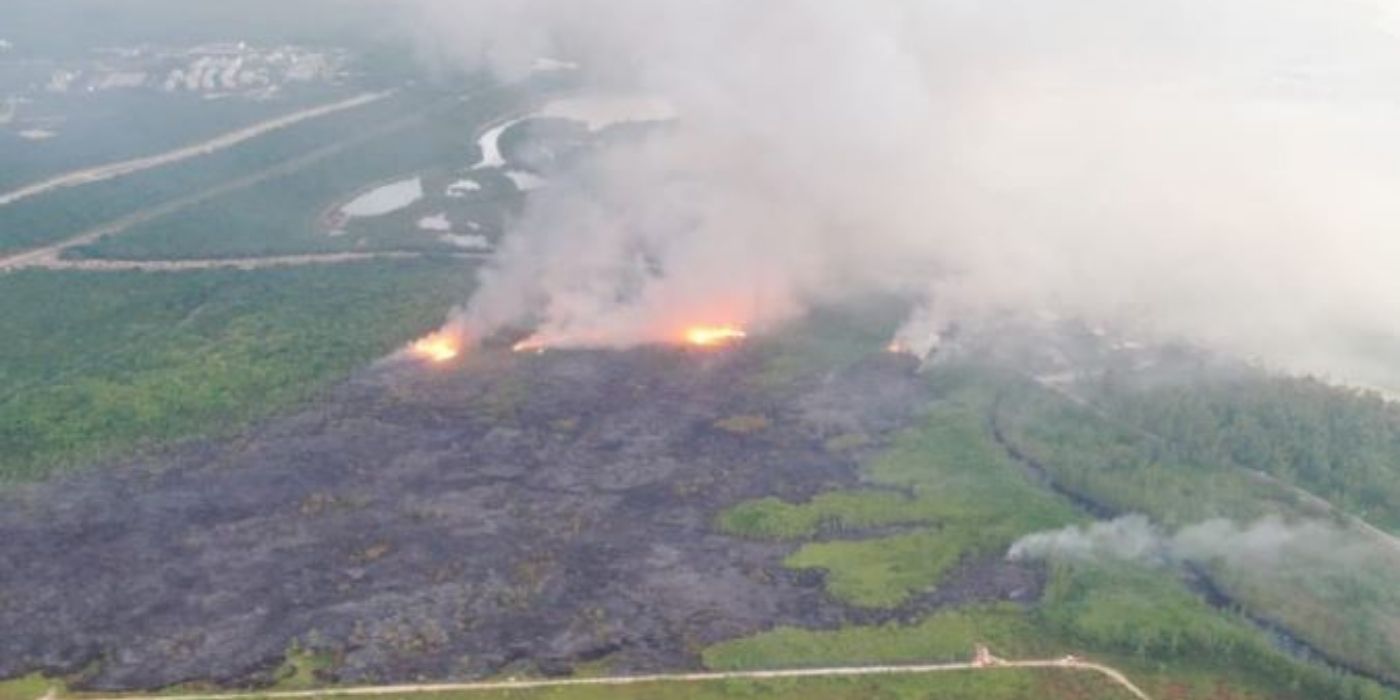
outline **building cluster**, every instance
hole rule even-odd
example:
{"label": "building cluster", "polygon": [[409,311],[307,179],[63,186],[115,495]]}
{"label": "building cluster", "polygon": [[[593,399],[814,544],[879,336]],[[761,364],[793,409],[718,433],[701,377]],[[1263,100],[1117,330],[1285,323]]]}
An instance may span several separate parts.
{"label": "building cluster", "polygon": [[184,48],[170,48],[145,45],[101,50],[82,62],[53,68],[43,89],[51,93],[96,92],[119,90],[156,90],[168,93],[191,93],[210,98],[238,97],[252,99],[270,99],[292,85],[333,84],[343,81],[348,76],[350,57],[344,50],[325,50],[289,45],[270,47],[253,46],[243,42],[223,42]]}

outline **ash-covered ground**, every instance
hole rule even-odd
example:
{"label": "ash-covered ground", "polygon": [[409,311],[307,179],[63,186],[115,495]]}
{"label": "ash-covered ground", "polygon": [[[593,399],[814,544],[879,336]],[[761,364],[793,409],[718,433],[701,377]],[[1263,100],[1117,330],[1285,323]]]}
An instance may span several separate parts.
{"label": "ash-covered ground", "polygon": [[453,368],[391,362],[368,371],[295,415],[270,421],[236,439],[184,446],[128,464],[105,466],[0,496],[0,679],[37,671],[77,677],[78,686],[97,689],[153,688],[192,680],[234,685],[266,683],[291,647],[327,652],[334,659],[325,681],[378,681],[475,677],[523,667],[561,674],[580,662],[606,657],[620,670],[693,668],[706,644],[785,624],[821,627],[913,616],[921,609],[971,600],[1015,598],[1039,587],[1038,572],[995,560],[968,563],[937,591],[900,610],[877,613],[849,609],[825,595],[820,575],[786,570],[780,563],[792,546],[744,541],[715,533],[714,515],[729,505],[765,495],[795,500],[856,483],[858,454],[823,449],[831,436],[859,432],[873,438],[866,456],[916,419],[931,397],[910,359],[877,356],[844,371],[765,382],[765,357],[756,347],[703,352],[653,348],[622,352],[554,352],[524,357],[486,351]]}

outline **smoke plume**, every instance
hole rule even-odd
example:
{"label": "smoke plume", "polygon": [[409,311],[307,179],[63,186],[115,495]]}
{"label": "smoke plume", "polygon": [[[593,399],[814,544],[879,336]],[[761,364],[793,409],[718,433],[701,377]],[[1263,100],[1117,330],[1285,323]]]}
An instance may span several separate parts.
{"label": "smoke plume", "polygon": [[1296,563],[1324,558],[1332,568],[1341,563],[1362,561],[1368,550],[1366,541],[1329,525],[1314,521],[1289,524],[1276,517],[1266,517],[1244,526],[1228,520],[1216,519],[1184,527],[1173,533],[1166,532],[1141,515],[1129,515],[1112,520],[1028,535],[1014,543],[1007,555],[1010,559],[1118,560],[1153,565],[1220,560],[1253,568],[1271,568],[1290,558]]}
{"label": "smoke plume", "polygon": [[1391,322],[1400,315],[1400,235],[1400,120],[1393,89],[1400,80],[1400,51],[1394,12],[1364,0],[1222,0],[1211,2],[884,0],[417,0],[417,14],[436,58],[517,77],[542,55],[577,61],[592,89],[663,96],[677,106],[679,121],[636,142],[609,149],[536,194],[459,322],[479,332],[526,321],[561,343],[630,344],[663,337],[679,322],[737,321],[760,329],[843,294],[894,291],[920,303],[919,317],[902,335],[909,344],[930,347],[940,325],[976,314],[1042,311],[1125,327],[1140,336],[1189,340],[1295,369],[1396,384],[1379,353],[1399,346]]}

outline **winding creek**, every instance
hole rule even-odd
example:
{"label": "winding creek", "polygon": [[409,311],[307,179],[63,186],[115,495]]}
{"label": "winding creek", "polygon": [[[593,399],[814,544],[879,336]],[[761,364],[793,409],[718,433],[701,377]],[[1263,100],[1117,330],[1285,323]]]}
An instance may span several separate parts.
{"label": "winding creek", "polygon": [[[1335,657],[1295,635],[1283,625],[1249,608],[1241,601],[1231,596],[1213,577],[1207,568],[1197,563],[1187,562],[1178,571],[1182,582],[1203,601],[1216,610],[1237,616],[1265,635],[1276,649],[1296,659],[1325,666],[1335,671],[1344,671],[1373,681],[1390,689],[1400,689],[1400,685]],[[1080,510],[1098,520],[1106,520],[1126,515],[1121,509],[1068,488],[1053,477],[1043,464],[1008,437],[1003,427],[1001,410],[1004,396],[997,395],[987,415],[987,425],[992,438],[1022,470],[1031,481],[1063,497]]]}

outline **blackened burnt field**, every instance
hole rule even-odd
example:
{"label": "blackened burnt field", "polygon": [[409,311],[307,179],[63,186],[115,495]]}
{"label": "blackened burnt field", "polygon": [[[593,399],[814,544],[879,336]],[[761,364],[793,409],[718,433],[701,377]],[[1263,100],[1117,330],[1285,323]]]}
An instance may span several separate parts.
{"label": "blackened burnt field", "polygon": [[[704,645],[783,624],[826,627],[912,613],[956,597],[997,598],[1023,591],[1035,574],[1001,563],[968,563],[931,597],[880,614],[848,608],[824,593],[820,572],[787,570],[781,562],[792,546],[741,540],[716,532],[714,516],[728,506],[764,495],[796,500],[857,482],[857,463],[916,420],[929,397],[910,360],[875,356],[848,368],[771,381],[765,352],[754,347],[705,352],[651,348],[620,352],[552,352],[533,357],[484,352],[453,368],[394,361],[367,371],[295,415],[273,420],[233,440],[182,446],[132,463],[98,468],[0,496],[0,679],[37,671],[77,677],[77,686],[98,689],[154,688],[192,680],[239,686],[267,682],[291,648],[328,653],[327,681],[374,681],[475,677],[522,668],[562,674],[580,663],[605,657],[619,670],[694,668]],[[873,438],[864,450],[835,452],[822,447],[830,437],[854,432]]]}

